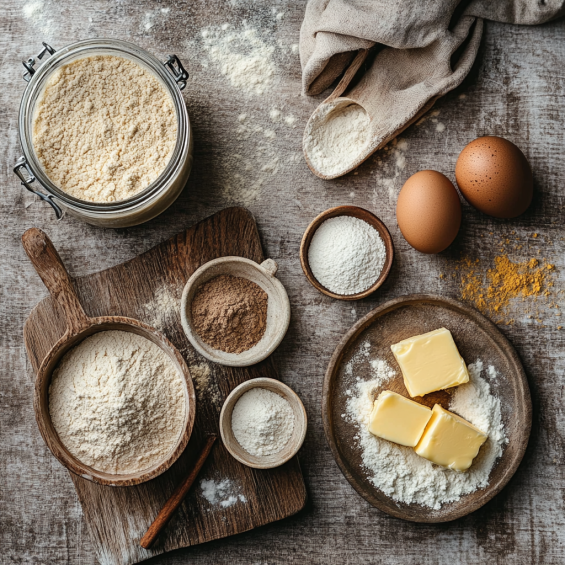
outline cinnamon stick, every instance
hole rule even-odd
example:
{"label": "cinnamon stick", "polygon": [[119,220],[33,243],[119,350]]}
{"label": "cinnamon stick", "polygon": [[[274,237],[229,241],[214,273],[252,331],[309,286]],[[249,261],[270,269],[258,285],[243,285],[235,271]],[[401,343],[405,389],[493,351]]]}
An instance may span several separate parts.
{"label": "cinnamon stick", "polygon": [[180,483],[167,501],[143,537],[140,542],[141,548],[150,549],[155,542],[161,532],[169,522],[172,516],[189,491],[208,456],[217,437],[213,435],[208,437],[206,443],[189,475]]}

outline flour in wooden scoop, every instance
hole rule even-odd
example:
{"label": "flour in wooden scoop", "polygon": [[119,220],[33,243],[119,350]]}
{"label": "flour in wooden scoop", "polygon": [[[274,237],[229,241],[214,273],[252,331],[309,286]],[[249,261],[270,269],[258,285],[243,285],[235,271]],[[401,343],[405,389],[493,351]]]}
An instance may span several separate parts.
{"label": "flour in wooden scoop", "polygon": [[333,102],[322,105],[314,114],[307,124],[303,140],[304,151],[314,169],[319,173],[325,176],[337,176],[344,173],[356,165],[366,148],[370,139],[370,117],[363,107],[351,101],[339,99]]}
{"label": "flour in wooden scoop", "polygon": [[81,200],[106,203],[128,199],[145,189],[158,178],[170,160],[177,140],[177,118],[172,98],[156,76],[133,61],[121,57],[106,55],[83,57],[63,66],[50,77],[36,106],[33,127],[33,147],[47,175],[61,190]]}
{"label": "flour in wooden scoop", "polygon": [[49,407],[51,419],[60,439],[70,453],[83,463],[99,471],[115,474],[136,473],[164,461],[176,445],[184,426],[186,405],[183,378],[167,354],[154,343],[139,335],[121,331],[106,331],[92,335],[66,353],[54,371],[49,391]]}

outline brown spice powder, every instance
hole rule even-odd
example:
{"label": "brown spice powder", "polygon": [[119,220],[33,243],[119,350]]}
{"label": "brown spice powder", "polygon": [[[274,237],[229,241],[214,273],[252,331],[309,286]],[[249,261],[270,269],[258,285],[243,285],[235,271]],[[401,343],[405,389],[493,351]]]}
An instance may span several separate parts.
{"label": "brown spice powder", "polygon": [[220,275],[206,282],[198,288],[192,302],[192,318],[195,330],[203,341],[212,347],[228,353],[239,354],[251,348],[259,342],[265,333],[267,321],[267,313],[268,295],[255,283],[247,279],[230,275]]}

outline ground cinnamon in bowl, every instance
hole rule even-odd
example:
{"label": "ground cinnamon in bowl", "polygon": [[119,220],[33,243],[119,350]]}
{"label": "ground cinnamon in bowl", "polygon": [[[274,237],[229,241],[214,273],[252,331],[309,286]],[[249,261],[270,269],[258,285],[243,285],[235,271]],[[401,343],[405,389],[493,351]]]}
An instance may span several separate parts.
{"label": "ground cinnamon in bowl", "polygon": [[202,284],[196,291],[191,305],[192,321],[194,328],[199,336],[205,343],[214,348],[229,353],[239,354],[250,349],[258,343],[264,335],[267,324],[267,315],[268,295],[259,285],[247,279],[230,275],[219,275]]}

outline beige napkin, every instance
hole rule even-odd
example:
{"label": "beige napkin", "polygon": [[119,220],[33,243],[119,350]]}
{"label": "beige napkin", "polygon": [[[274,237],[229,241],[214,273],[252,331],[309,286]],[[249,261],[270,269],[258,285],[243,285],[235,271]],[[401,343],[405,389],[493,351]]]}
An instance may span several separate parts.
{"label": "beige napkin", "polygon": [[483,19],[526,25],[539,24],[560,16],[565,12],[565,0],[473,0],[469,2],[454,0],[309,0],[300,34],[300,55],[303,72],[303,89],[305,94],[316,95],[328,88],[346,69],[359,49],[366,49],[378,44],[386,46],[378,54],[355,91],[362,92],[363,103],[378,131],[374,134],[382,141],[374,144],[375,148],[382,146],[381,142],[393,138],[431,106],[435,100],[460,84],[471,68],[477,53],[483,29]]}

